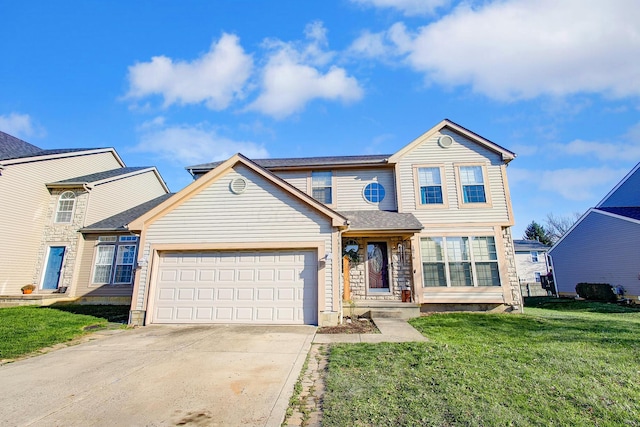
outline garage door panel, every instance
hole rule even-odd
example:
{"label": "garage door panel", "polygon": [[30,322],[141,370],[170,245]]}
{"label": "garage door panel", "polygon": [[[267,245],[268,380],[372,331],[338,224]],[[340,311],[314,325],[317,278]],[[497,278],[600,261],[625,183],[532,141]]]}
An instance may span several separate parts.
{"label": "garage door panel", "polygon": [[157,282],[153,285],[155,297],[152,323],[244,323],[317,324],[317,260],[316,251],[282,250],[266,250],[262,251],[240,251],[180,252],[161,254]]}

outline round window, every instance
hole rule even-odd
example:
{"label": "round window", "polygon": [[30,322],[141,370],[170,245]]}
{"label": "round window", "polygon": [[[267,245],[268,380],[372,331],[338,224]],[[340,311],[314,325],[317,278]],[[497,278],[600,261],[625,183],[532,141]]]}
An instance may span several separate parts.
{"label": "round window", "polygon": [[379,203],[384,199],[385,195],[385,191],[384,187],[380,184],[376,182],[365,185],[364,191],[364,196],[366,200],[372,203]]}

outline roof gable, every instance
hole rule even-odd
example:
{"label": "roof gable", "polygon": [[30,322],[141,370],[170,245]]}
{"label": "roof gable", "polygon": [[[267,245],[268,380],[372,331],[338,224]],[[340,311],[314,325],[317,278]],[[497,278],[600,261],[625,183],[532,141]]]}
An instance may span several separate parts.
{"label": "roof gable", "polygon": [[116,180],[125,178],[147,172],[153,172],[164,189],[169,193],[169,190],[156,168],[152,166],[143,166],[141,167],[126,167],[109,170],[63,180],[47,184],[48,187],[53,188],[65,187],[84,186],[86,185],[93,186],[102,184]]}
{"label": "roof gable", "polygon": [[444,120],[405,146],[394,154],[389,159],[389,163],[396,163],[405,155],[440,131],[446,128],[461,135],[483,147],[500,155],[506,164],[515,158],[516,154],[497,144],[447,119]]}
{"label": "roof gable", "polygon": [[137,230],[142,230],[144,226],[149,224],[162,217],[175,208],[198,194],[222,176],[237,164],[242,164],[251,170],[277,186],[294,198],[298,199],[330,218],[333,226],[346,226],[347,219],[343,216],[327,207],[310,196],[238,153],[227,160],[189,185],[169,199],[159,205],[155,208],[130,223],[130,229]]}
{"label": "roof gable", "polygon": [[4,160],[33,155],[43,150],[38,147],[4,132],[0,131],[0,160]]}
{"label": "roof gable", "polygon": [[627,207],[640,206],[640,162],[596,205],[597,208],[604,207]]}

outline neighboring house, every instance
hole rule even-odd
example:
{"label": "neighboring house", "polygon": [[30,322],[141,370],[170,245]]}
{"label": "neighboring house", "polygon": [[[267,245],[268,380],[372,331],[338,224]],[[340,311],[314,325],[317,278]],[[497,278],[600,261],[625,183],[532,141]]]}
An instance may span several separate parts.
{"label": "neighboring house", "polygon": [[552,263],[555,283],[560,296],[576,296],[575,286],[579,283],[607,283],[614,287],[621,286],[624,290],[624,296],[636,302],[640,299],[640,162],[593,208],[589,209],[557,243],[549,251]]}
{"label": "neighboring house", "polygon": [[[0,198],[2,205],[0,212],[0,303],[49,303],[54,300],[93,296],[118,296],[121,302],[130,302],[138,239],[127,230],[113,231],[108,239],[117,241],[113,251],[99,249],[105,242],[87,241],[79,231],[116,214],[164,195],[169,191],[155,167],[126,167],[113,148],[61,149],[44,150],[0,131]],[[92,265],[82,265],[81,260],[92,259],[92,263],[101,266],[111,263],[114,274],[94,275],[101,280],[90,280],[88,271],[93,269]],[[27,284],[35,284],[36,290],[33,295],[21,296],[21,287]]]}
{"label": "neighboring house", "polygon": [[521,284],[541,284],[541,276],[547,275],[550,271],[547,255],[550,247],[536,240],[514,240],[516,267],[519,280]]}
{"label": "neighboring house", "polygon": [[[446,119],[394,154],[355,156],[251,160],[238,153],[226,161],[188,167],[196,181],[127,225],[126,229],[140,236],[139,268],[133,292],[131,323],[241,323],[336,324],[343,313],[343,297],[353,304],[401,304],[402,289],[410,289],[414,306],[420,305],[423,311],[448,308],[465,309],[520,310],[521,303],[510,228],[514,223],[505,168],[516,154]],[[342,296],[344,282],[342,256],[348,249],[357,252],[358,262],[351,266],[348,275],[352,295]]]}

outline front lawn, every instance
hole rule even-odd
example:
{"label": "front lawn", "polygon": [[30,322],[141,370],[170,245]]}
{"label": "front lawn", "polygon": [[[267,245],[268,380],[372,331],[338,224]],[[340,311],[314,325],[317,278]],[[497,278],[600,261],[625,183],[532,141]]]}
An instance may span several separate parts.
{"label": "front lawn", "polygon": [[551,302],[541,301],[538,308],[525,308],[525,315],[459,313],[430,315],[410,322],[431,340],[426,343],[342,344],[331,347],[327,378],[323,426],[396,426],[400,425],[467,426],[563,426],[567,425],[640,426],[640,311],[610,304],[565,302]]}
{"label": "front lawn", "polygon": [[66,305],[54,308],[29,306],[0,308],[0,360],[7,359],[12,359],[58,343],[66,342],[89,332],[86,328],[93,330],[106,327],[108,321],[120,320],[123,309],[118,306],[88,306]]}

